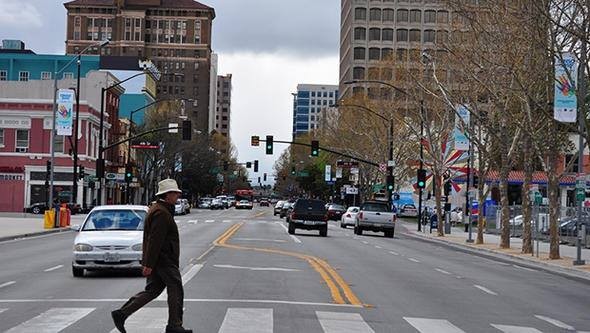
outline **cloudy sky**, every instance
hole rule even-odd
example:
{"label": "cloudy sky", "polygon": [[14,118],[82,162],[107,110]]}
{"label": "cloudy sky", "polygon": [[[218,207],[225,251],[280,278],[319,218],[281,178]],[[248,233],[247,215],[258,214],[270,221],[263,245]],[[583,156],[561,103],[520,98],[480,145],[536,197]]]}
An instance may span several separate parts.
{"label": "cloudy sky", "polygon": [[[290,140],[292,127],[292,95],[298,83],[338,84],[338,61],[340,0],[205,0],[199,1],[216,9],[213,32],[213,51],[219,54],[219,74],[233,73],[231,137],[237,147],[240,161],[260,160],[261,168],[259,176],[264,172],[271,174],[274,162],[286,146],[276,144],[274,156],[266,156],[262,148],[249,147],[250,135],[274,135],[276,140]],[[0,39],[22,39],[28,47],[38,53],[64,53],[65,37],[65,11],[62,0],[0,0]]]}

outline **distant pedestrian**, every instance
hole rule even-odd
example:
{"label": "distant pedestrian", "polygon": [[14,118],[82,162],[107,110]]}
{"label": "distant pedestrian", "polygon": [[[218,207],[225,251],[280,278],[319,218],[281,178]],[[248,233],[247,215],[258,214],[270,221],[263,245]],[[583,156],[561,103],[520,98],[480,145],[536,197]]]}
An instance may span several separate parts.
{"label": "distant pedestrian", "polygon": [[182,193],[174,179],[166,179],[158,183],[157,200],[150,209],[145,219],[145,223],[143,239],[143,256],[142,260],[143,270],[143,275],[147,277],[145,290],[132,297],[119,309],[112,312],[112,317],[116,327],[120,332],[125,333],[124,322],[129,316],[160,295],[166,287],[168,295],[169,318],[165,333],[192,333],[192,330],[183,328],[183,302],[184,294],[181,276],[179,268],[180,245],[178,228],[174,220],[175,203]]}

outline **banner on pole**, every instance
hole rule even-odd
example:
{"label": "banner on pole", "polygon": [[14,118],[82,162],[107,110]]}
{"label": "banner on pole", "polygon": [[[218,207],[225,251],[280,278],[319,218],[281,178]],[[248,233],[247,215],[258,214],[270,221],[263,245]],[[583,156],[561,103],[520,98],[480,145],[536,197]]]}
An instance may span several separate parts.
{"label": "banner on pole", "polygon": [[343,177],[343,169],[341,167],[337,167],[336,172],[336,178],[339,179]]}
{"label": "banner on pole", "polygon": [[332,180],[331,173],[331,165],[326,165],[325,168],[325,180],[326,182],[330,182]]}
{"label": "banner on pole", "polygon": [[458,105],[456,109],[456,115],[454,133],[455,149],[465,151],[469,150],[469,145],[470,143],[465,131],[462,129],[470,125],[470,114],[467,107],[464,105]]}
{"label": "banner on pole", "polygon": [[75,99],[74,91],[69,89],[58,89],[56,123],[57,135],[72,136],[73,111],[74,97]]}
{"label": "banner on pole", "polygon": [[577,122],[577,98],[576,93],[577,87],[578,63],[573,54],[567,53],[563,53],[562,59],[556,58],[555,61],[555,77],[554,100],[554,119],[561,122],[573,123]]}

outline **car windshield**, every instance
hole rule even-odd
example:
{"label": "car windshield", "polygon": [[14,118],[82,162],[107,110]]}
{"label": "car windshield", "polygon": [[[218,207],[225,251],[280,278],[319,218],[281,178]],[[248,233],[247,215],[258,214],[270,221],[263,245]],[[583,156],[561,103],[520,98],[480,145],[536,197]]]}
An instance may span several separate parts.
{"label": "car windshield", "polygon": [[360,210],[359,209],[358,207],[349,207],[347,211],[349,212],[356,213]]}
{"label": "car windshield", "polygon": [[82,229],[84,231],[122,230],[143,230],[145,217],[147,212],[143,210],[131,210],[133,209],[123,210],[119,209],[115,210],[97,210],[90,213]]}
{"label": "car windshield", "polygon": [[375,203],[367,203],[363,205],[362,209],[363,211],[382,212],[388,212],[390,211],[387,204]]}
{"label": "car windshield", "polygon": [[345,210],[345,207],[341,205],[340,205],[332,204],[334,205],[330,205],[329,209],[332,210]]}

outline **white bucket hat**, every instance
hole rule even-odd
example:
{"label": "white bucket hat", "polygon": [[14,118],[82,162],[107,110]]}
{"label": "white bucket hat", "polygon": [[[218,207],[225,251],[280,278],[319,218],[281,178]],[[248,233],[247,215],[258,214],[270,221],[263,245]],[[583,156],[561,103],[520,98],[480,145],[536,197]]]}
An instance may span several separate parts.
{"label": "white bucket hat", "polygon": [[173,179],[167,179],[160,181],[158,184],[158,193],[156,193],[156,197],[166,193],[171,192],[175,192],[182,193],[182,192],[178,187],[177,182]]}

